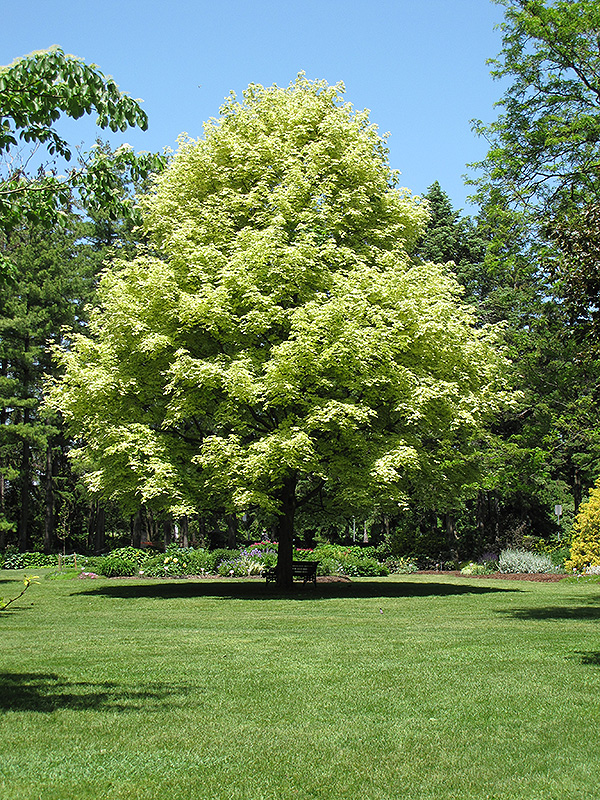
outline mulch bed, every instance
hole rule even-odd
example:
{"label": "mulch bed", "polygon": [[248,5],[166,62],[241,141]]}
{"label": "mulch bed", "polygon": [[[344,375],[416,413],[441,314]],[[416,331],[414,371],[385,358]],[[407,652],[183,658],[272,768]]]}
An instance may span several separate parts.
{"label": "mulch bed", "polygon": [[564,574],[550,573],[538,573],[534,574],[526,573],[502,573],[498,572],[486,575],[475,575],[465,576],[458,570],[452,571],[420,570],[416,574],[447,576],[475,578],[488,579],[517,580],[521,580],[537,582],[557,582],[568,576]]}

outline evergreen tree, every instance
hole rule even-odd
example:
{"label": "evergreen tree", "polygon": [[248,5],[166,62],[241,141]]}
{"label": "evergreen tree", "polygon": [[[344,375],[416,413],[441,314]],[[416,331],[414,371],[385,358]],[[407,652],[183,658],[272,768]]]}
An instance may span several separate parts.
{"label": "evergreen tree", "polygon": [[41,406],[45,376],[55,371],[48,345],[64,342],[65,329],[76,330],[85,323],[84,307],[91,297],[95,276],[99,267],[99,259],[81,239],[83,230],[78,218],[72,216],[65,227],[50,233],[32,224],[12,233],[10,240],[10,253],[16,279],[3,289],[0,311],[0,411],[3,423],[0,427],[1,472],[4,532],[17,530],[19,547],[24,551],[32,542],[49,550],[55,546],[54,532],[57,503],[56,489],[66,480],[57,477],[58,462],[65,464],[64,453],[66,446],[57,416]]}

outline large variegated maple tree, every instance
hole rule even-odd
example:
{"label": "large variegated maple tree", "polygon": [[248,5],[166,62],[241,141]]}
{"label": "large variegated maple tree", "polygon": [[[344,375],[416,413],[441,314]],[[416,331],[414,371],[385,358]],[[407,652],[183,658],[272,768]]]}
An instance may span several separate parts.
{"label": "large variegated maple tree", "polygon": [[88,466],[90,487],[117,500],[133,496],[180,512],[212,503],[238,510],[259,507],[275,516],[278,541],[278,586],[290,586],[295,509],[321,490],[353,509],[378,502],[401,503],[417,486],[433,492],[461,473],[443,466],[458,462],[483,414],[499,403],[501,363],[489,331],[475,329],[472,312],[460,302],[460,288],[445,266],[411,263],[409,253],[427,218],[427,206],[397,187],[397,175],[388,165],[386,145],[367,116],[343,101],[343,87],[310,81],[301,74],[289,88],[250,86],[240,101],[232,95],[198,140],[183,139],[171,163],[142,202],[145,223],[155,249],[109,266],[99,288],[100,305],[92,316],[89,333],[62,355],[66,374],[50,396],[84,442],[77,457]]}

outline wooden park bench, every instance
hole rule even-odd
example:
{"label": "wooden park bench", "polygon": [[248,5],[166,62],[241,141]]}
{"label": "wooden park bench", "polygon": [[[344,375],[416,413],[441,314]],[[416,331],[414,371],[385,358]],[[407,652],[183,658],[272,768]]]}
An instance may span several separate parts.
{"label": "wooden park bench", "polygon": [[[298,561],[294,560],[292,563],[292,577],[302,579],[304,584],[310,581],[316,586],[317,569],[319,561]],[[276,581],[276,568],[274,567],[262,571],[267,583]]]}

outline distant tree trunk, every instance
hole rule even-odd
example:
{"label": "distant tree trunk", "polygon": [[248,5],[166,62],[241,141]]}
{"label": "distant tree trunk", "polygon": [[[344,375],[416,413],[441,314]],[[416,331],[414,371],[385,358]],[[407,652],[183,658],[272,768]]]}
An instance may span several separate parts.
{"label": "distant tree trunk", "polygon": [[142,532],[142,508],[140,507],[132,521],[132,535],[131,539],[133,547],[137,548],[141,548]]}
{"label": "distant tree trunk", "polygon": [[153,543],[157,537],[156,533],[156,524],[153,512],[150,508],[144,507],[143,510],[143,524],[142,543],[147,545]]}
{"label": "distant tree trunk", "polygon": [[498,496],[496,492],[490,492],[488,495],[488,507],[489,509],[492,527],[492,536],[495,549],[499,550],[501,545],[500,538],[500,524],[499,501]]}
{"label": "distant tree trunk", "polygon": [[[4,519],[6,519],[5,515],[6,511],[6,502],[5,493],[6,489],[3,468],[0,471],[0,513]],[[0,429],[5,430],[4,425],[5,427],[8,417],[7,411],[4,407],[0,409]],[[6,546],[6,536],[4,527],[0,527],[0,550],[4,550]],[[0,363],[0,375],[6,378],[7,372],[7,362],[3,359]]]}
{"label": "distant tree trunk", "polygon": [[446,535],[446,541],[452,557],[454,560],[458,560],[459,555],[458,550],[458,540],[456,532],[456,524],[454,515],[448,512],[444,514],[444,520]]}
{"label": "distant tree trunk", "polygon": [[165,550],[170,545],[172,541],[173,529],[173,520],[171,514],[167,514],[164,518],[162,523],[163,537],[163,541]]}
{"label": "distant tree trunk", "polygon": [[237,545],[238,525],[238,520],[236,514],[226,514],[227,532],[227,547],[232,550],[236,549]]}
{"label": "distant tree trunk", "polygon": [[[4,475],[2,471],[0,471],[0,513],[4,519],[5,517],[5,480]],[[0,550],[4,550],[6,546],[6,541],[5,530],[3,526],[0,526]]]}
{"label": "distant tree trunk", "polygon": [[[27,551],[29,542],[29,513],[30,491],[30,472],[31,452],[29,442],[23,437],[21,460],[21,472],[19,530],[18,537],[19,550],[23,552]],[[29,398],[30,373],[28,368],[24,366],[22,385],[24,398]],[[25,405],[22,418],[24,433],[27,436],[27,430],[30,420],[30,409]],[[25,359],[30,348],[29,336],[26,336],[24,344]]]}
{"label": "distant tree trunk", "polygon": [[390,517],[385,513],[382,517],[384,532],[386,543],[389,543],[390,539]]}
{"label": "distant tree trunk", "polygon": [[294,520],[296,505],[296,474],[286,477],[280,495],[280,511],[276,526],[276,532],[278,544],[278,555],[276,571],[276,585],[281,589],[291,589],[293,585],[292,567],[293,553]]}
{"label": "distant tree trunk", "polygon": [[582,492],[581,473],[579,468],[577,465],[573,465],[572,474],[573,474],[572,481],[572,491],[574,503],[574,514],[577,515],[579,507],[582,501]]}
{"label": "distant tree trunk", "polygon": [[209,539],[207,531],[206,517],[199,515],[197,520],[198,524],[198,529],[199,541],[200,547],[204,548],[208,547]]}
{"label": "distant tree trunk", "polygon": [[94,520],[94,531],[93,550],[95,555],[99,555],[106,550],[106,515],[105,508],[97,499]]}
{"label": "distant tree trunk", "polygon": [[[19,518],[19,550],[23,552],[27,551],[29,542],[29,513],[30,491],[30,447],[27,441],[23,440],[21,459],[20,513]],[[23,420],[26,426],[29,421],[29,410],[25,408]]]}
{"label": "distant tree trunk", "polygon": [[44,553],[48,554],[52,552],[54,546],[55,532],[55,503],[53,485],[53,469],[52,448],[48,443],[46,454],[45,500],[44,548]]}
{"label": "distant tree trunk", "polygon": [[180,518],[179,522],[180,534],[180,546],[186,548],[189,546],[189,520],[187,515],[185,515]]}
{"label": "distant tree trunk", "polygon": [[481,547],[485,539],[485,504],[486,506],[485,497],[485,493],[480,489],[477,494],[476,507],[476,521],[477,541],[477,545]]}

